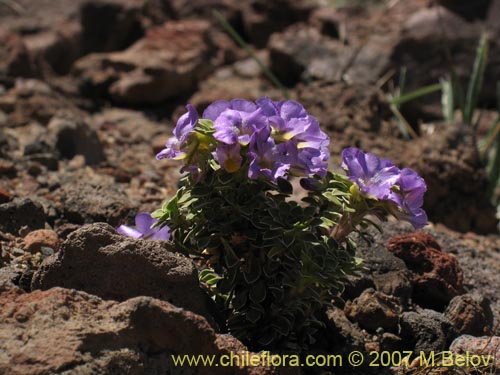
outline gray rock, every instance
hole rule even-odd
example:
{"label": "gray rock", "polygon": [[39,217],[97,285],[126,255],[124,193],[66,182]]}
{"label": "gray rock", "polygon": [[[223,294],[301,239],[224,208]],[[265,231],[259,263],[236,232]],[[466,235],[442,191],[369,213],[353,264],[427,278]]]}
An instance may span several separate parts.
{"label": "gray rock", "polygon": [[340,41],[323,36],[316,28],[304,26],[303,23],[291,26],[281,33],[274,33],[269,41],[268,46],[270,50],[270,62],[271,68],[278,78],[285,84],[292,85],[303,79],[314,79],[328,81],[339,81],[342,77],[350,62],[354,55],[354,50],[350,47],[343,44]]}
{"label": "gray rock", "polygon": [[96,222],[106,222],[114,226],[118,225],[133,209],[132,203],[130,201],[121,185],[115,183],[113,179],[106,176],[94,175],[89,177],[86,173],[64,174],[60,179],[61,187],[54,192],[55,203],[58,209],[62,213],[65,220],[77,224],[88,224]]}
{"label": "gray rock", "polygon": [[482,355],[486,356],[491,354],[491,357],[496,358],[497,366],[499,366],[498,360],[500,357],[500,336],[490,336],[474,337],[470,335],[463,335],[458,337],[454,340],[450,346],[450,351],[461,354],[464,354],[468,352],[472,354]]}
{"label": "gray rock", "polygon": [[[408,70],[406,85],[406,90],[411,91],[415,89],[439,82],[439,79],[449,73],[449,68],[441,62],[445,60],[453,64],[455,73],[467,83],[470,76],[476,53],[476,49],[484,26],[477,22],[470,22],[445,7],[436,6],[429,8],[424,8],[414,13],[406,21],[400,38],[391,55],[392,65],[395,69],[405,65]],[[496,82],[499,72],[498,64],[492,62],[497,61],[500,51],[500,46],[497,42],[498,38],[492,37],[488,59],[491,63],[487,64],[485,73],[484,82]],[[484,85],[482,95],[485,100],[496,100],[495,85]],[[480,1],[466,2],[471,5],[479,2]],[[494,24],[498,26],[498,19],[495,19]],[[467,10],[468,15],[472,14],[471,10]],[[459,1],[453,1],[454,5]]]}
{"label": "gray rock", "polygon": [[15,271],[8,267],[4,267],[0,268],[0,293],[10,290],[15,289],[19,289],[17,285],[17,283],[21,277],[21,273]]}
{"label": "gray rock", "polygon": [[114,228],[104,223],[96,223],[82,228],[70,234],[62,245],[58,253],[46,259],[34,276],[31,289],[41,289],[46,290],[57,286],[82,290],[108,300],[122,301],[138,296],[148,296],[163,300],[210,318],[207,306],[208,299],[199,286],[196,270],[191,260],[175,252],[171,244],[161,241],[135,240],[118,234]]}
{"label": "gray rock", "polygon": [[446,349],[454,335],[454,331],[452,325],[445,316],[433,310],[424,309],[418,312],[404,312],[400,317],[400,335],[403,340],[405,348],[417,352],[422,351],[428,353],[432,351],[438,352]]}

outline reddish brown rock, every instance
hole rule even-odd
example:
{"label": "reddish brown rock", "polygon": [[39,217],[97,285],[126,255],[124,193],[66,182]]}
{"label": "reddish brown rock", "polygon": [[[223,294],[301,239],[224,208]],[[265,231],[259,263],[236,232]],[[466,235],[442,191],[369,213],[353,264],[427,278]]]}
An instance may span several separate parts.
{"label": "reddish brown rock", "polygon": [[0,231],[11,233],[17,235],[22,228],[26,227],[32,230],[44,228],[45,222],[45,213],[41,204],[28,198],[19,198],[7,203],[0,204]]}
{"label": "reddish brown rock", "polygon": [[477,336],[487,335],[492,333],[493,319],[492,313],[489,305],[489,301],[481,297],[476,298],[469,294],[454,297],[450,302],[444,314],[456,329],[458,334],[467,334]]}
{"label": "reddish brown rock", "polygon": [[112,97],[117,102],[132,104],[149,103],[156,103],[191,92],[200,80],[206,77],[215,67],[223,62],[224,58],[218,49],[209,23],[201,20],[170,21],[160,26],[150,29],[145,36],[123,52],[96,54],[89,55],[76,62],[74,73],[82,77],[82,90],[89,92]]}
{"label": "reddish brown rock", "polygon": [[121,301],[138,296],[149,296],[166,301],[195,312],[209,318],[208,305],[210,300],[199,287],[197,272],[191,260],[177,253],[171,244],[164,241],[135,240],[118,234],[114,228],[104,223],[98,223],[83,227],[70,234],[63,243],[58,253],[46,259],[33,277],[32,289],[48,289],[57,286],[82,290],[108,300]]}
{"label": "reddish brown rock", "polygon": [[38,69],[23,40],[18,34],[0,31],[0,74],[11,76],[32,77],[38,75]]}
{"label": "reddish brown rock", "polygon": [[342,29],[345,27],[342,23],[342,18],[338,11],[335,8],[326,6],[327,7],[321,7],[313,11],[310,16],[309,23],[319,29],[322,34],[330,37],[337,38],[345,37],[345,33]]}
{"label": "reddish brown rock", "polygon": [[107,52],[125,49],[142,36],[144,32],[141,20],[141,3],[134,0],[87,0],[82,5],[80,9],[80,19],[82,31],[81,40],[82,53],[97,52]]}
{"label": "reddish brown rock", "polygon": [[399,270],[380,274],[376,273],[372,274],[373,281],[377,290],[388,295],[399,297],[405,300],[410,297],[412,292],[411,277],[410,273],[406,270]]}
{"label": "reddish brown rock", "polygon": [[[119,374],[156,375],[181,371],[186,374],[214,374],[214,369],[210,367],[174,367],[171,354],[213,355],[217,357],[230,352],[241,353],[246,349],[240,342],[229,336],[217,335],[202,317],[174,306],[167,302],[147,297],[137,297],[124,302],[106,301],[83,292],[59,288],[54,288],[47,291],[36,291],[24,295],[18,290],[10,290],[0,295],[0,367],[0,373],[7,375],[32,375],[47,374],[84,375],[98,374],[105,375]],[[270,370],[260,367],[252,368],[218,367],[217,374],[272,374]]]}
{"label": "reddish brown rock", "polygon": [[68,72],[73,62],[81,56],[81,28],[79,22],[62,22],[54,26],[54,28],[25,36],[24,40],[29,53],[38,61],[42,60],[48,64],[56,72],[60,74],[64,74]]}
{"label": "reddish brown rock", "polygon": [[13,177],[17,174],[17,170],[14,163],[11,161],[3,159],[0,159],[0,174],[4,176]]}
{"label": "reddish brown rock", "polygon": [[105,160],[104,150],[96,131],[90,126],[88,122],[77,116],[65,114],[58,114],[51,119],[47,126],[47,134],[45,138],[47,143],[55,151],[59,154],[60,158],[72,159],[76,155],[83,155],[86,165],[94,165]]}
{"label": "reddish brown rock", "polygon": [[6,203],[10,201],[12,198],[12,194],[7,191],[7,190],[0,188],[0,204]]}
{"label": "reddish brown rock", "polygon": [[34,79],[22,79],[20,78],[15,81],[14,87],[6,92],[4,95],[0,95],[0,110],[4,111],[7,115],[7,119],[10,126],[19,126],[36,121],[45,126],[55,114],[62,110],[66,112],[81,113],[73,103],[67,97],[52,89],[47,83]]}
{"label": "reddish brown rock", "polygon": [[433,0],[433,3],[442,5],[447,8],[453,12],[470,21],[471,20],[479,18],[480,19],[484,19],[488,13],[488,10],[491,6],[491,0],[477,0],[473,1],[463,0]]}
{"label": "reddish brown rock", "polygon": [[[261,97],[266,96],[270,97],[275,100],[282,98],[282,93],[273,86],[267,79],[263,77],[262,71],[257,62],[251,58],[241,60],[230,66],[225,66],[217,70],[206,80],[200,83],[199,90],[187,101],[192,104],[201,112],[211,103],[218,100],[231,100],[235,98],[244,98],[248,100],[255,100]],[[268,54],[264,52],[259,52],[259,58],[266,65],[269,59]]]}
{"label": "reddish brown rock", "polygon": [[362,327],[375,332],[379,327],[389,330],[394,329],[398,323],[398,316],[403,310],[399,304],[397,299],[372,289],[367,289],[357,298],[352,301],[348,301],[345,307],[345,312],[347,317],[356,322]]}
{"label": "reddish brown rock", "polygon": [[331,345],[336,349],[331,352],[339,353],[343,353],[347,354],[351,351],[356,350],[364,350],[365,343],[369,338],[369,334],[347,318],[344,311],[336,306],[332,306],[326,312],[328,320],[326,329],[328,330],[328,334],[326,336],[331,343]]}
{"label": "reddish brown rock", "polygon": [[241,1],[243,24],[245,32],[253,43],[258,47],[265,47],[266,43],[273,34],[296,22],[306,21],[311,13],[317,6],[316,2],[308,0],[303,1],[285,0],[276,0],[272,1],[262,0]]}
{"label": "reddish brown rock", "polygon": [[42,229],[28,233],[24,238],[25,248],[32,253],[40,252],[42,247],[46,247],[50,248],[55,252],[59,249],[60,241],[57,233],[51,230]]}
{"label": "reddish brown rock", "polygon": [[[424,198],[424,208],[433,222],[439,222],[455,230],[464,232],[469,231],[480,233],[489,233],[496,232],[497,219],[495,217],[495,210],[487,194],[478,194],[477,191],[487,191],[489,184],[487,175],[483,165],[483,160],[477,149],[477,139],[474,129],[469,125],[457,122],[452,124],[443,123],[435,123],[435,128],[432,133],[409,143],[405,151],[399,154],[405,155],[400,164],[414,169],[423,177],[426,182],[428,190]],[[400,155],[395,160],[402,159]]]}
{"label": "reddish brown rock", "polygon": [[387,246],[388,250],[405,262],[407,266],[413,273],[413,297],[416,302],[422,306],[427,307],[441,308],[446,304],[454,297],[464,292],[463,283],[463,275],[462,270],[455,256],[451,254],[441,251],[441,247],[432,236],[421,232],[406,234],[393,237],[389,242]]}

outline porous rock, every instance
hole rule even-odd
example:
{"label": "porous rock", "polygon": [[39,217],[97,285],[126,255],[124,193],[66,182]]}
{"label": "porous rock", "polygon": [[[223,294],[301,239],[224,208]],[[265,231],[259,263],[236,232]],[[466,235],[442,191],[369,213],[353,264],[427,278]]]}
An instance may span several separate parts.
{"label": "porous rock", "polygon": [[498,367],[498,360],[500,357],[500,336],[488,336],[476,337],[469,335],[463,335],[458,337],[452,342],[450,346],[450,350],[456,353],[463,354],[467,353],[488,356],[486,355],[491,355],[491,357],[496,359]]}
{"label": "porous rock", "polygon": [[285,0],[276,0],[272,1],[260,0],[252,0],[248,1],[242,1],[242,10],[243,26],[246,34],[253,43],[259,47],[265,47],[266,43],[272,35],[290,25],[297,22],[306,21],[311,13],[317,6],[317,2],[308,0],[303,1]]}
{"label": "porous rock", "polygon": [[0,231],[11,233],[17,235],[21,228],[26,227],[32,230],[44,228],[45,222],[45,213],[43,207],[37,202],[35,202],[28,198],[17,198],[11,202],[0,204]]}
{"label": "porous rock", "polygon": [[469,294],[455,296],[450,302],[444,314],[450,321],[457,331],[458,334],[467,334],[475,336],[480,336],[490,334],[492,333],[493,319],[492,312],[488,300],[482,297]]}
{"label": "porous rock", "polygon": [[167,99],[190,93],[201,79],[205,78],[214,68],[223,61],[211,32],[211,27],[208,22],[200,20],[169,21],[162,25],[150,29],[143,38],[139,40],[126,50],[120,52],[92,54],[86,56],[76,62],[74,68],[74,73],[82,77],[81,87],[84,92],[91,94],[110,97],[117,102],[131,104],[157,103]]}
{"label": "porous rock", "polygon": [[132,203],[125,193],[122,186],[115,183],[113,179],[108,176],[95,175],[91,174],[89,175],[84,171],[80,171],[84,173],[68,174],[61,176],[60,181],[61,187],[54,192],[55,203],[65,220],[77,224],[88,224],[96,222],[105,222],[115,226],[133,210]]}
{"label": "porous rock", "polygon": [[386,330],[391,330],[395,329],[398,323],[398,315],[402,312],[402,308],[399,304],[397,299],[371,289],[367,289],[357,298],[352,301],[348,301],[345,307],[345,312],[347,317],[356,322],[362,327],[371,331],[375,331],[380,327]]}
{"label": "porous rock", "polygon": [[5,32],[0,30],[0,74],[10,76],[32,77],[38,74],[38,69],[21,36],[12,32]]}
{"label": "porous rock", "polygon": [[429,307],[441,308],[445,305],[454,297],[464,292],[463,281],[463,272],[455,256],[451,254],[441,251],[441,247],[432,236],[421,232],[420,232],[393,237],[389,242],[387,247],[394,255],[402,259],[413,273],[413,297],[415,301],[422,306]]}
{"label": "porous rock", "polygon": [[433,310],[425,310],[415,312],[405,312],[401,314],[399,323],[400,329],[400,335],[403,340],[403,343],[406,349],[414,350],[416,352],[422,351],[428,353],[433,351],[438,352],[446,349],[449,343],[455,334],[451,323],[441,314]]}
{"label": "porous rock", "polygon": [[296,24],[289,27],[282,32],[273,34],[269,40],[268,47],[270,50],[270,64],[271,68],[280,81],[288,85],[293,85],[302,79],[318,79],[326,81],[339,81],[354,55],[354,51],[351,47],[343,45],[340,41],[323,36],[320,31],[313,27],[309,27],[302,24]]}
{"label": "porous rock", "polygon": [[482,159],[477,148],[477,140],[473,127],[462,123],[456,122],[451,124],[443,123],[436,123],[434,131],[430,134],[422,137],[408,145],[404,156],[405,160],[400,160],[403,153],[394,156],[393,160],[398,161],[398,165],[406,166],[415,169],[425,180],[427,187],[427,192],[424,198],[424,208],[432,221],[442,223],[452,229],[463,232],[472,231],[479,233],[490,233],[496,231],[495,209],[489,200],[488,195],[476,193],[488,189],[488,180]]}
{"label": "porous rock", "polygon": [[25,248],[32,253],[40,252],[42,247],[46,247],[51,248],[55,253],[59,248],[60,240],[56,232],[53,231],[53,230],[41,229],[30,232],[26,235],[23,240],[24,240]]}
{"label": "porous rock", "polygon": [[190,259],[174,252],[172,245],[163,241],[135,240],[118,234],[114,228],[104,223],[98,223],[83,227],[70,234],[62,244],[59,252],[45,260],[39,270],[35,273],[32,283],[32,289],[41,289],[46,290],[57,286],[82,290],[105,299],[121,301],[138,296],[149,296],[166,301],[208,317],[207,298],[199,286],[196,269]]}
{"label": "porous rock", "polygon": [[80,19],[82,31],[81,42],[83,53],[96,52],[107,52],[124,49],[142,36],[144,31],[141,22],[141,3],[133,0],[87,0],[82,5],[80,9]]}
{"label": "porous rock", "polygon": [[331,306],[326,312],[327,318],[327,325],[328,333],[327,337],[332,341],[332,345],[340,352],[347,353],[353,350],[364,350],[365,342],[368,338],[368,334],[357,325],[349,320],[346,316],[343,310],[335,306]]}
{"label": "porous rock", "polygon": [[[171,354],[216,355],[242,352],[247,349],[237,340],[229,336],[216,335],[205,319],[200,316],[174,306],[167,302],[148,297],[136,297],[123,302],[107,301],[80,291],[58,288],[45,291],[36,291],[26,294],[16,291],[10,291],[0,294],[0,347],[0,373],[7,375],[37,375],[41,374],[86,375],[96,374],[107,375],[119,374],[156,375],[181,371],[185,374],[214,374],[214,369],[210,367],[174,367]],[[271,374],[270,370],[260,367],[252,368],[218,367],[217,374]]]}
{"label": "porous rock", "polygon": [[412,292],[412,285],[410,272],[407,270],[399,270],[380,274],[376,273],[372,274],[372,277],[377,291],[379,291],[387,295],[398,297],[407,300],[411,296]]}
{"label": "porous rock", "polygon": [[87,122],[80,118],[65,114],[59,114],[52,118],[47,127],[48,132],[47,137],[47,143],[51,145],[59,154],[63,158],[71,159],[76,155],[83,155],[87,164],[92,165],[105,160],[103,147],[96,133]]}
{"label": "porous rock", "polygon": [[6,113],[7,117],[7,123],[11,127],[24,125],[35,121],[45,126],[58,112],[62,111],[76,113],[81,113],[71,100],[60,93],[53,89],[47,84],[39,80],[33,79],[17,78],[12,88],[0,96],[0,110]]}

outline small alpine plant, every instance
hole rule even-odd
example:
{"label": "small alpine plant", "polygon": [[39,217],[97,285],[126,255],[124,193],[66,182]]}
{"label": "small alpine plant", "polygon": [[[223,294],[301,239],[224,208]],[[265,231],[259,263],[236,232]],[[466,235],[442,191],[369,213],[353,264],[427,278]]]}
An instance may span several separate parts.
{"label": "small alpine plant", "polygon": [[[347,276],[356,270],[360,262],[354,255],[355,243],[350,233],[362,231],[372,224],[371,217],[383,219],[388,215],[407,221],[418,229],[428,222],[422,207],[426,184],[416,172],[408,168],[400,169],[390,161],[354,148],[347,148],[342,153],[342,165],[345,175],[327,171],[329,155],[329,138],[320,128],[318,121],[297,102],[292,100],[277,102],[265,97],[252,102],[241,99],[213,102],[200,117],[192,105],[187,105],[187,112],[179,118],[172,137],[157,157],[182,161],[184,174],[176,195],[151,215],[141,213],[137,220],[137,229],[121,226],[120,232],[137,238],[170,239],[181,250],[197,259],[200,267],[200,279],[214,299],[224,308],[226,329],[253,349],[303,351],[315,342],[318,330],[322,328],[321,313],[342,290]],[[300,178],[304,198],[297,202],[290,182],[291,178]]]}

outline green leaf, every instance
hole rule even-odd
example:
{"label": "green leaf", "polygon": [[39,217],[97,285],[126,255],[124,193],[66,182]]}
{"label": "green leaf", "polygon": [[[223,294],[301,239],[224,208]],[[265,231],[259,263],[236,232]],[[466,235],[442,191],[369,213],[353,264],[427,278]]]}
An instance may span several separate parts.
{"label": "green leaf", "polygon": [[225,251],[225,255],[224,257],[226,264],[226,266],[230,269],[236,267],[240,264],[240,260],[234,252],[232,248],[225,239],[221,237],[220,240],[222,243]]}
{"label": "green leaf", "polygon": [[159,220],[160,219],[163,217],[164,213],[163,209],[158,209],[154,211],[151,214],[152,217]]}
{"label": "green leaf", "polygon": [[249,297],[252,302],[256,303],[260,303],[264,301],[266,297],[267,294],[266,289],[266,285],[261,279],[260,281],[251,286],[250,292],[249,293]]}
{"label": "green leaf", "polygon": [[191,189],[191,195],[194,197],[203,197],[207,196],[211,194],[213,190],[211,187],[202,185],[198,185]]}
{"label": "green leaf", "polygon": [[282,247],[278,246],[274,246],[268,251],[267,255],[269,258],[273,258],[277,256],[281,255],[281,254],[284,250]]}
{"label": "green leaf", "polygon": [[262,312],[257,309],[254,309],[252,304],[252,307],[248,310],[247,311],[246,315],[246,319],[252,323],[257,323],[262,316],[263,315]]}
{"label": "green leaf", "polygon": [[237,310],[239,310],[243,309],[246,304],[248,300],[248,290],[245,290],[235,294],[234,298],[232,300],[233,308]]}
{"label": "green leaf", "polygon": [[488,57],[488,39],[486,33],[483,33],[480,39],[472,72],[468,87],[463,114],[463,121],[472,126],[472,120],[477,104],[480,92],[482,88],[484,74]]}
{"label": "green leaf", "polygon": [[442,90],[442,85],[440,82],[439,84],[435,84],[427,86],[421,88],[406,94],[402,95],[398,97],[389,97],[389,102],[393,105],[398,106],[407,102],[429,94]]}
{"label": "green leaf", "polygon": [[250,257],[248,261],[248,265],[247,270],[243,270],[243,275],[245,280],[248,284],[252,284],[256,282],[261,276],[262,272],[262,268],[260,266],[258,259],[254,257]]}
{"label": "green leaf", "polygon": [[292,323],[290,321],[283,317],[279,317],[270,325],[274,328],[283,336],[288,336],[292,327]]}

